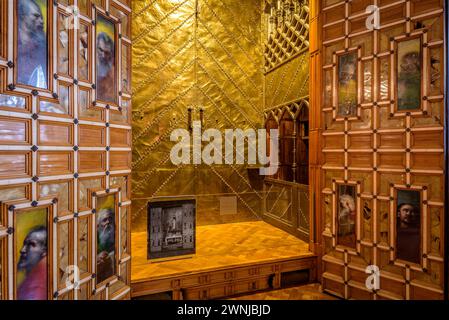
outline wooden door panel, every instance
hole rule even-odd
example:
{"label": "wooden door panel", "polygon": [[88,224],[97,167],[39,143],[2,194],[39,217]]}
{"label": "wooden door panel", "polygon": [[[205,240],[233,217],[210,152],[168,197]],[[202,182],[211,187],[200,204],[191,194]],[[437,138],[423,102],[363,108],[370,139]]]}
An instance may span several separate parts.
{"label": "wooden door panel", "polygon": [[[322,30],[320,47],[316,54],[321,56],[320,69],[324,99],[317,99],[321,113],[321,142],[324,148],[321,157],[321,214],[323,257],[322,280],[324,290],[347,299],[442,299],[444,291],[444,187],[444,150],[443,111],[444,97],[441,82],[444,78],[443,15],[443,2],[439,0],[378,1],[380,18],[379,28],[368,28],[366,15],[361,14],[373,1],[323,1],[320,8]],[[379,291],[365,286],[365,268],[371,265],[379,267],[381,279]],[[357,53],[357,60],[352,57],[352,53]],[[315,90],[316,94],[322,94],[322,90]]]}
{"label": "wooden door panel", "polygon": [[[97,1],[39,0],[32,6],[45,24],[43,30],[27,30],[34,35],[28,37],[22,20],[26,15],[16,1],[2,0],[0,4],[0,301],[18,298],[19,283],[26,275],[8,267],[18,265],[15,253],[22,248],[14,239],[24,230],[15,222],[25,209],[30,216],[26,233],[34,227],[46,227],[48,235],[47,262],[47,293],[39,291],[39,298],[59,300],[84,299],[112,299],[118,296],[129,297],[130,273],[129,262],[122,260],[130,254],[130,191],[131,91],[131,0]],[[88,279],[95,273],[96,254],[94,249],[96,213],[92,198],[93,190],[112,189],[112,183],[122,186],[121,198],[122,206],[117,208],[116,239],[117,275],[122,281],[95,288],[95,281]],[[110,39],[112,61],[97,66],[96,47],[99,43],[97,29],[109,30],[102,35]],[[79,291],[67,284],[67,266],[80,266],[82,283]],[[96,76],[112,65],[116,67],[104,72],[117,86],[101,86]],[[113,151],[120,151],[127,160],[125,165],[119,166],[107,160]],[[72,28],[74,4],[79,7],[80,28]],[[109,96],[115,103],[105,104],[98,101],[101,90],[108,91]],[[99,25],[98,15],[106,16],[111,22],[112,28]],[[42,207],[50,208],[46,226],[42,214]],[[25,295],[36,297],[37,293],[30,288]],[[5,233],[5,227],[14,227],[14,232]],[[112,36],[111,29],[116,29],[116,37]],[[38,288],[43,288],[45,283],[40,283]]]}

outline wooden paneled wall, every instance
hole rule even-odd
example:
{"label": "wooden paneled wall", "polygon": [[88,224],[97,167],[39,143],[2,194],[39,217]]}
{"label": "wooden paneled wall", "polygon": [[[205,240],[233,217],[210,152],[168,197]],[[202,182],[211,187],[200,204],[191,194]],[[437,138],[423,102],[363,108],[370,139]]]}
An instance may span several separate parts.
{"label": "wooden paneled wall", "polygon": [[[321,242],[322,267],[322,282],[324,290],[347,299],[442,299],[444,291],[444,192],[444,138],[444,29],[443,0],[361,0],[353,1],[323,0],[312,2],[311,11],[311,66],[311,146],[316,146],[318,152],[311,151],[311,184],[316,186],[313,197],[317,212],[316,239]],[[398,246],[397,212],[400,200],[398,193],[415,191],[420,198],[414,209],[420,212],[419,233],[421,243],[414,248],[419,255],[415,263],[401,258]],[[342,56],[352,52],[356,55],[356,103],[353,110],[346,115],[339,110],[339,79]],[[353,186],[355,202],[355,230],[354,245],[343,244],[339,239],[338,222],[340,186]],[[421,67],[420,87],[408,95],[418,97],[417,108],[407,101],[408,110],[401,110],[399,92],[413,84],[409,78],[400,83],[401,72],[410,72],[411,64],[406,57],[414,59],[413,68]],[[380,269],[380,287],[369,288],[364,284],[368,276],[364,271],[370,264]],[[413,55],[403,56],[399,47],[411,39],[420,39]],[[379,12],[380,25],[367,28],[377,18],[369,19]]]}
{"label": "wooden paneled wall", "polygon": [[[35,0],[43,11],[44,29],[47,33],[48,44],[46,90],[21,84],[17,79],[19,67],[17,43],[18,29],[17,0],[1,0],[0,5],[0,201],[2,205],[0,220],[0,299],[15,299],[17,289],[16,280],[17,251],[23,245],[16,240],[17,227],[15,218],[19,211],[42,207],[50,208],[48,250],[49,269],[48,276],[48,299],[68,300],[73,299],[125,299],[129,297],[130,269],[130,207],[131,125],[130,121],[131,101],[130,81],[131,59],[131,0],[61,0],[57,1]],[[96,280],[96,228],[97,214],[94,207],[95,191],[113,193],[114,189],[120,193],[116,207],[115,234],[117,267],[112,278],[100,286]],[[96,46],[97,18],[101,14],[115,23],[115,89],[112,93],[114,103],[99,102],[95,77],[97,52]],[[66,282],[71,264],[80,268],[81,276],[77,288]],[[79,26],[73,18],[73,8],[78,12]]]}

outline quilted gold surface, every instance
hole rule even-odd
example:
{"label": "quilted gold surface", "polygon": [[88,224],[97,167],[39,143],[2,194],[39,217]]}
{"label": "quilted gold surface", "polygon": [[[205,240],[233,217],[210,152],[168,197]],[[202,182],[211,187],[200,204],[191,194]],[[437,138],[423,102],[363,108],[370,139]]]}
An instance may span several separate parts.
{"label": "quilted gold surface", "polygon": [[[133,2],[133,91],[134,95],[133,106],[133,232],[146,230],[146,204],[149,199],[162,196],[198,195],[198,225],[254,220],[259,219],[262,196],[259,178],[251,178],[252,174],[244,165],[224,166],[191,165],[175,166],[170,163],[169,152],[174,143],[170,141],[170,134],[174,128],[188,128],[188,107],[193,108],[193,120],[200,120],[200,108],[204,108],[204,128],[231,129],[261,128],[263,124],[263,59],[261,49],[261,3],[257,0],[244,1],[232,0],[166,1],[145,0]],[[220,216],[218,196],[236,196],[238,201],[238,215]]]}

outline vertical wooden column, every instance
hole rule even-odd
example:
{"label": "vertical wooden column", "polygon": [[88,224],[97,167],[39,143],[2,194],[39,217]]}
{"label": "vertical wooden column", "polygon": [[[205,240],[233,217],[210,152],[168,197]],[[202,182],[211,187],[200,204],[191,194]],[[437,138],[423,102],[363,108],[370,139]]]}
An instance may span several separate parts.
{"label": "vertical wooden column", "polygon": [[[309,174],[310,202],[310,223],[311,227],[310,236],[310,246],[312,251],[320,257],[322,256],[321,243],[321,224],[322,218],[320,201],[321,195],[321,180],[320,176],[321,164],[321,136],[320,109],[322,91],[321,74],[321,41],[320,0],[310,0],[310,90],[309,135],[310,142],[309,159],[309,164],[310,170]],[[321,262],[318,258],[318,275],[320,274]]]}

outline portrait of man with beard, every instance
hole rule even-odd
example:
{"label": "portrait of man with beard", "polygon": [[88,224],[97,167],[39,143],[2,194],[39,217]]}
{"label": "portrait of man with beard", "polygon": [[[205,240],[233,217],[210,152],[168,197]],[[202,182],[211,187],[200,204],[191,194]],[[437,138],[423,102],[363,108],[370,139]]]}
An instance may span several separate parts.
{"label": "portrait of man with beard", "polygon": [[17,27],[18,33],[17,42],[17,77],[18,83],[45,89],[47,88],[47,50],[48,46],[44,15],[42,9],[46,10],[47,2],[42,0],[17,0]]}
{"label": "portrait of man with beard", "polygon": [[96,86],[97,99],[106,102],[115,102],[116,86],[116,68],[115,63],[116,59],[115,52],[115,28],[114,23],[100,16],[99,15],[97,25],[96,50],[97,59],[96,78],[97,81]]}
{"label": "portrait of man with beard", "polygon": [[115,274],[115,213],[113,200],[115,196],[108,196],[110,197],[98,198],[104,201],[104,205],[99,207],[101,208],[97,215],[97,283],[100,283],[107,279]]}
{"label": "portrait of man with beard", "polygon": [[43,226],[39,226],[30,230],[26,237],[20,250],[20,258],[17,267],[17,271],[24,273],[25,277],[18,287],[17,292],[17,300],[47,300],[47,280],[48,276],[47,271],[47,228]]}
{"label": "portrait of man with beard", "polygon": [[420,193],[416,191],[399,190],[398,193],[397,218],[396,229],[396,247],[397,258],[408,262],[419,263],[421,254],[421,239],[420,216]]}

